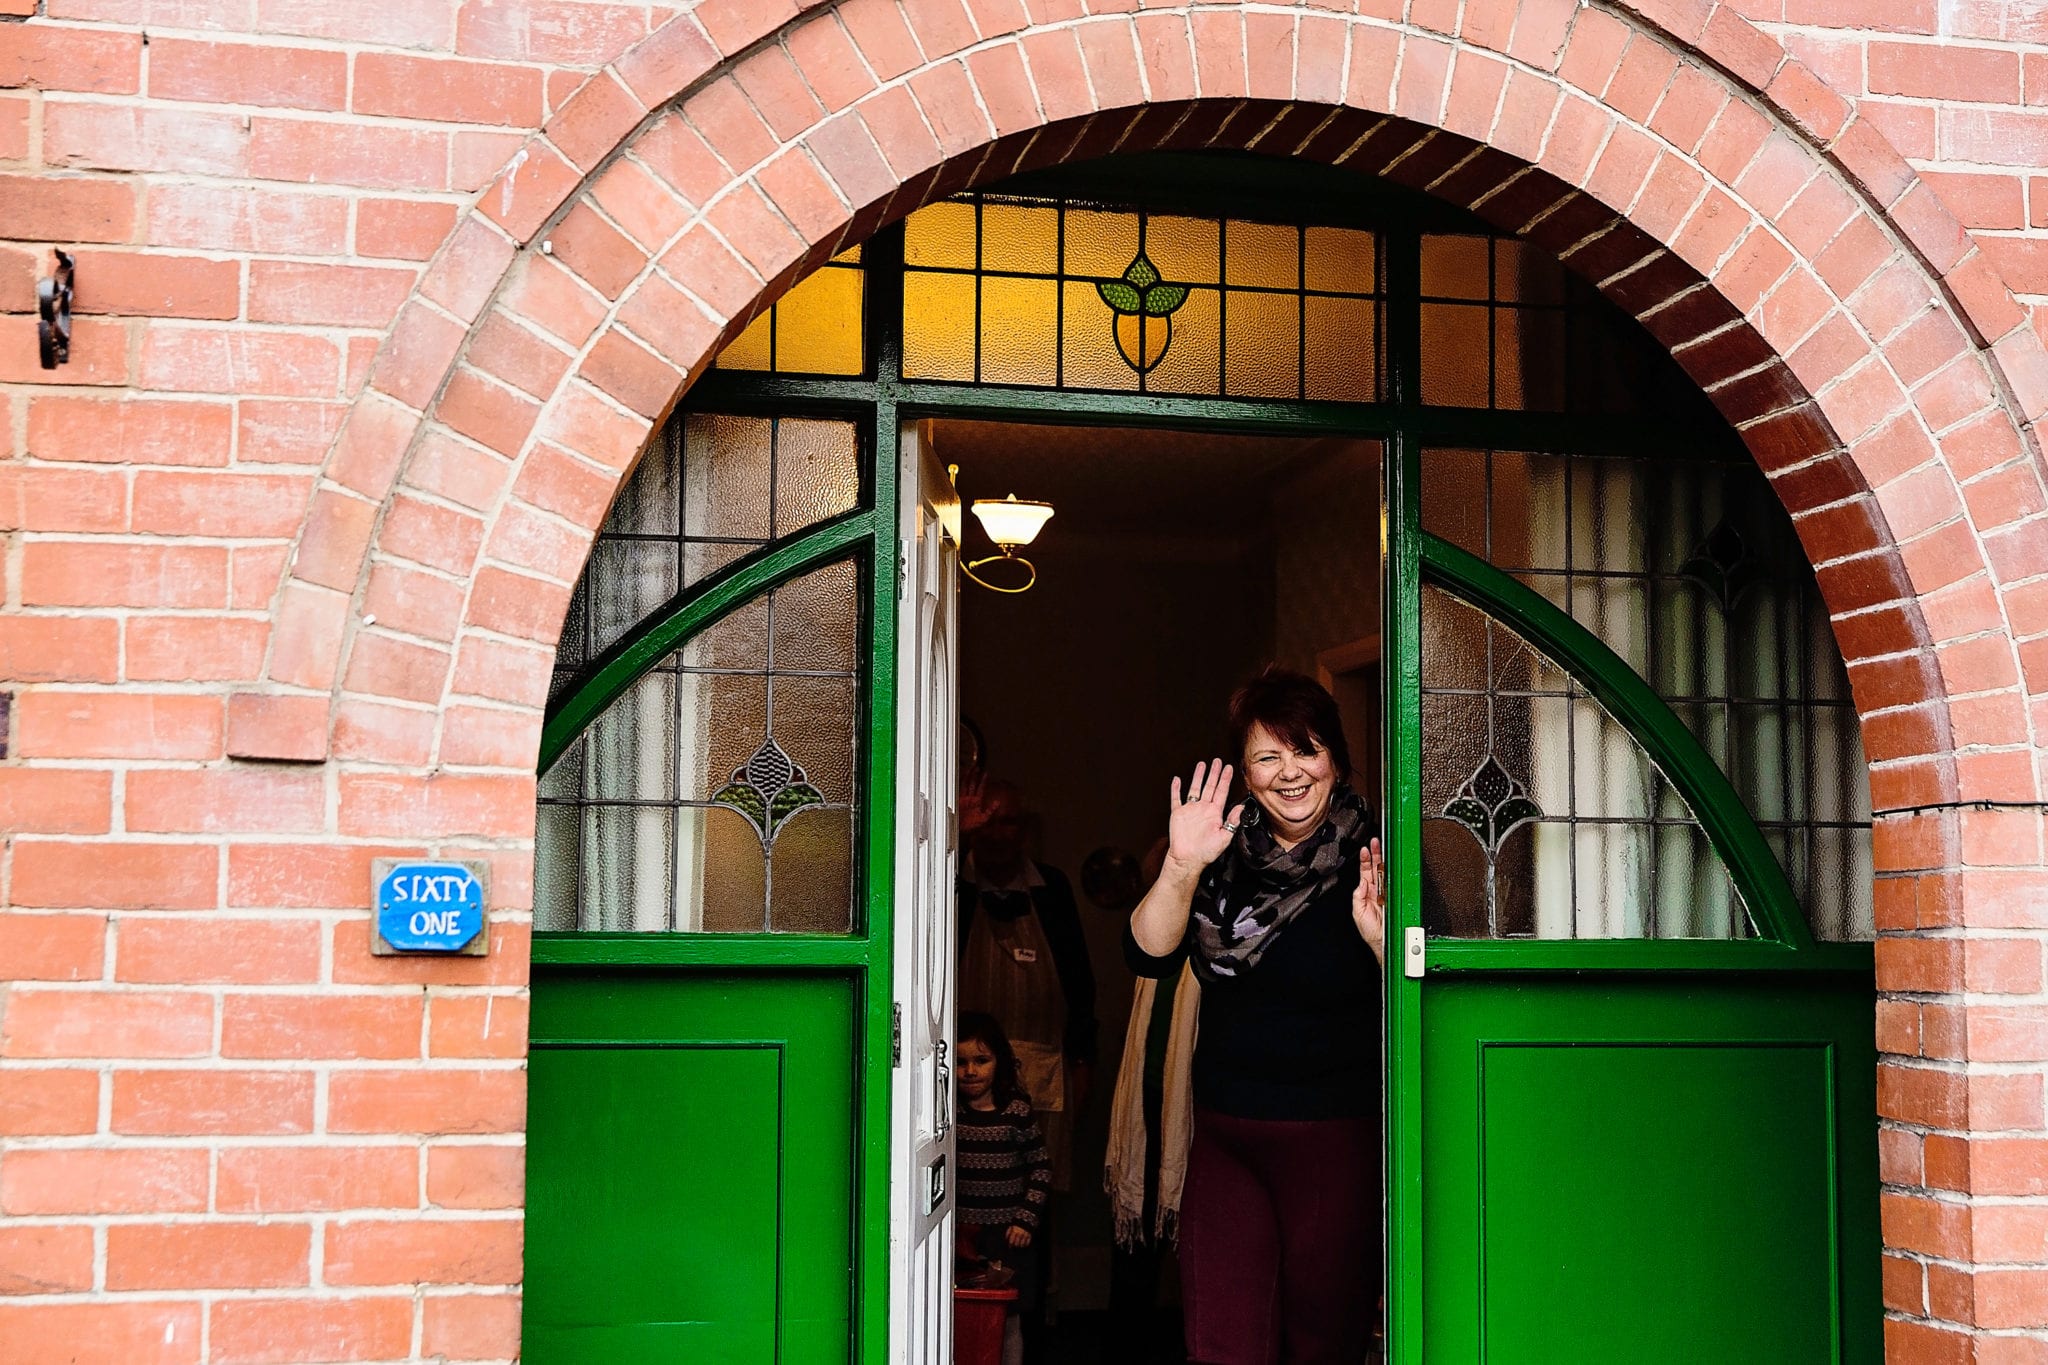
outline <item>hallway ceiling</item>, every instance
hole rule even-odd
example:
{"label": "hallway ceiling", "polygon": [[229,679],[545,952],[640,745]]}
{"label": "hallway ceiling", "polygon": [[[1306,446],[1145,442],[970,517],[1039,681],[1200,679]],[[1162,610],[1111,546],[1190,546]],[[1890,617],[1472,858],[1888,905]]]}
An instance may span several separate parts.
{"label": "hallway ceiling", "polygon": [[1238,536],[1257,531],[1264,519],[1265,504],[1274,489],[1341,451],[1349,442],[1336,438],[1300,438],[1091,426],[1053,426],[953,420],[935,422],[934,443],[942,461],[960,465],[959,485],[963,499],[1008,496],[1051,502],[1057,511],[1045,533],[1139,534],[1150,536],[1205,535]]}

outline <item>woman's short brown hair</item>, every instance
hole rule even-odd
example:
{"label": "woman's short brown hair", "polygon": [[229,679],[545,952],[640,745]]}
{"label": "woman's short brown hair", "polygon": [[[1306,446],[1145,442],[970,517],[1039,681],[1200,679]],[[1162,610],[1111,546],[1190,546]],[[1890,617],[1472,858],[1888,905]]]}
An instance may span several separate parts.
{"label": "woman's short brown hair", "polygon": [[1311,753],[1318,747],[1328,750],[1340,780],[1349,781],[1352,765],[1337,703],[1328,691],[1308,676],[1271,665],[1238,689],[1229,700],[1228,719],[1232,750],[1241,769],[1250,731],[1255,724],[1262,726],[1300,753]]}

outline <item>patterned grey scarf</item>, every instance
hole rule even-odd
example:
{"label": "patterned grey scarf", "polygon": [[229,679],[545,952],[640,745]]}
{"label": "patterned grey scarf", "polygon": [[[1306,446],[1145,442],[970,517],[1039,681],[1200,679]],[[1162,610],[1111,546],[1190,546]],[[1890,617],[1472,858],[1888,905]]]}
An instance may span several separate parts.
{"label": "patterned grey scarf", "polygon": [[1196,972],[1207,982],[1240,976],[1255,967],[1282,927],[1357,867],[1359,852],[1369,836],[1370,816],[1364,800],[1342,783],[1334,790],[1326,819],[1310,836],[1290,849],[1280,847],[1254,801],[1248,805],[1247,818],[1230,846],[1203,877],[1192,904]]}

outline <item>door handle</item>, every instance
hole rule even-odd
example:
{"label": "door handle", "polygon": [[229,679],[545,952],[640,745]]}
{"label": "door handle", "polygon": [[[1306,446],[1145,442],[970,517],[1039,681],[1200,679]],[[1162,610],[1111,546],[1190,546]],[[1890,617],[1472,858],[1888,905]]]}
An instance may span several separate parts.
{"label": "door handle", "polygon": [[934,1120],[934,1137],[945,1137],[953,1124],[950,1100],[950,1066],[948,1060],[948,1044],[943,1038],[935,1042],[935,1069],[934,1074],[936,1102]]}

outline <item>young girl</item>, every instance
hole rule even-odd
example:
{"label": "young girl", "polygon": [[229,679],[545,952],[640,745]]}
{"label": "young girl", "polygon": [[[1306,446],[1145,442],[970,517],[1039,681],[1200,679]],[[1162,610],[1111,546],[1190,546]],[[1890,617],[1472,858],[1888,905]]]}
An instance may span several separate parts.
{"label": "young girl", "polygon": [[996,1019],[982,1012],[962,1014],[957,1025],[956,1078],[960,1100],[956,1124],[959,1239],[963,1260],[962,1277],[997,1262],[1014,1273],[1008,1283],[1019,1291],[1005,1324],[1004,1361],[1008,1365],[1022,1359],[1022,1314],[1036,1309],[1039,1250],[1034,1244],[1043,1226],[1052,1179],[1049,1154],[1020,1081],[1012,1048]]}

